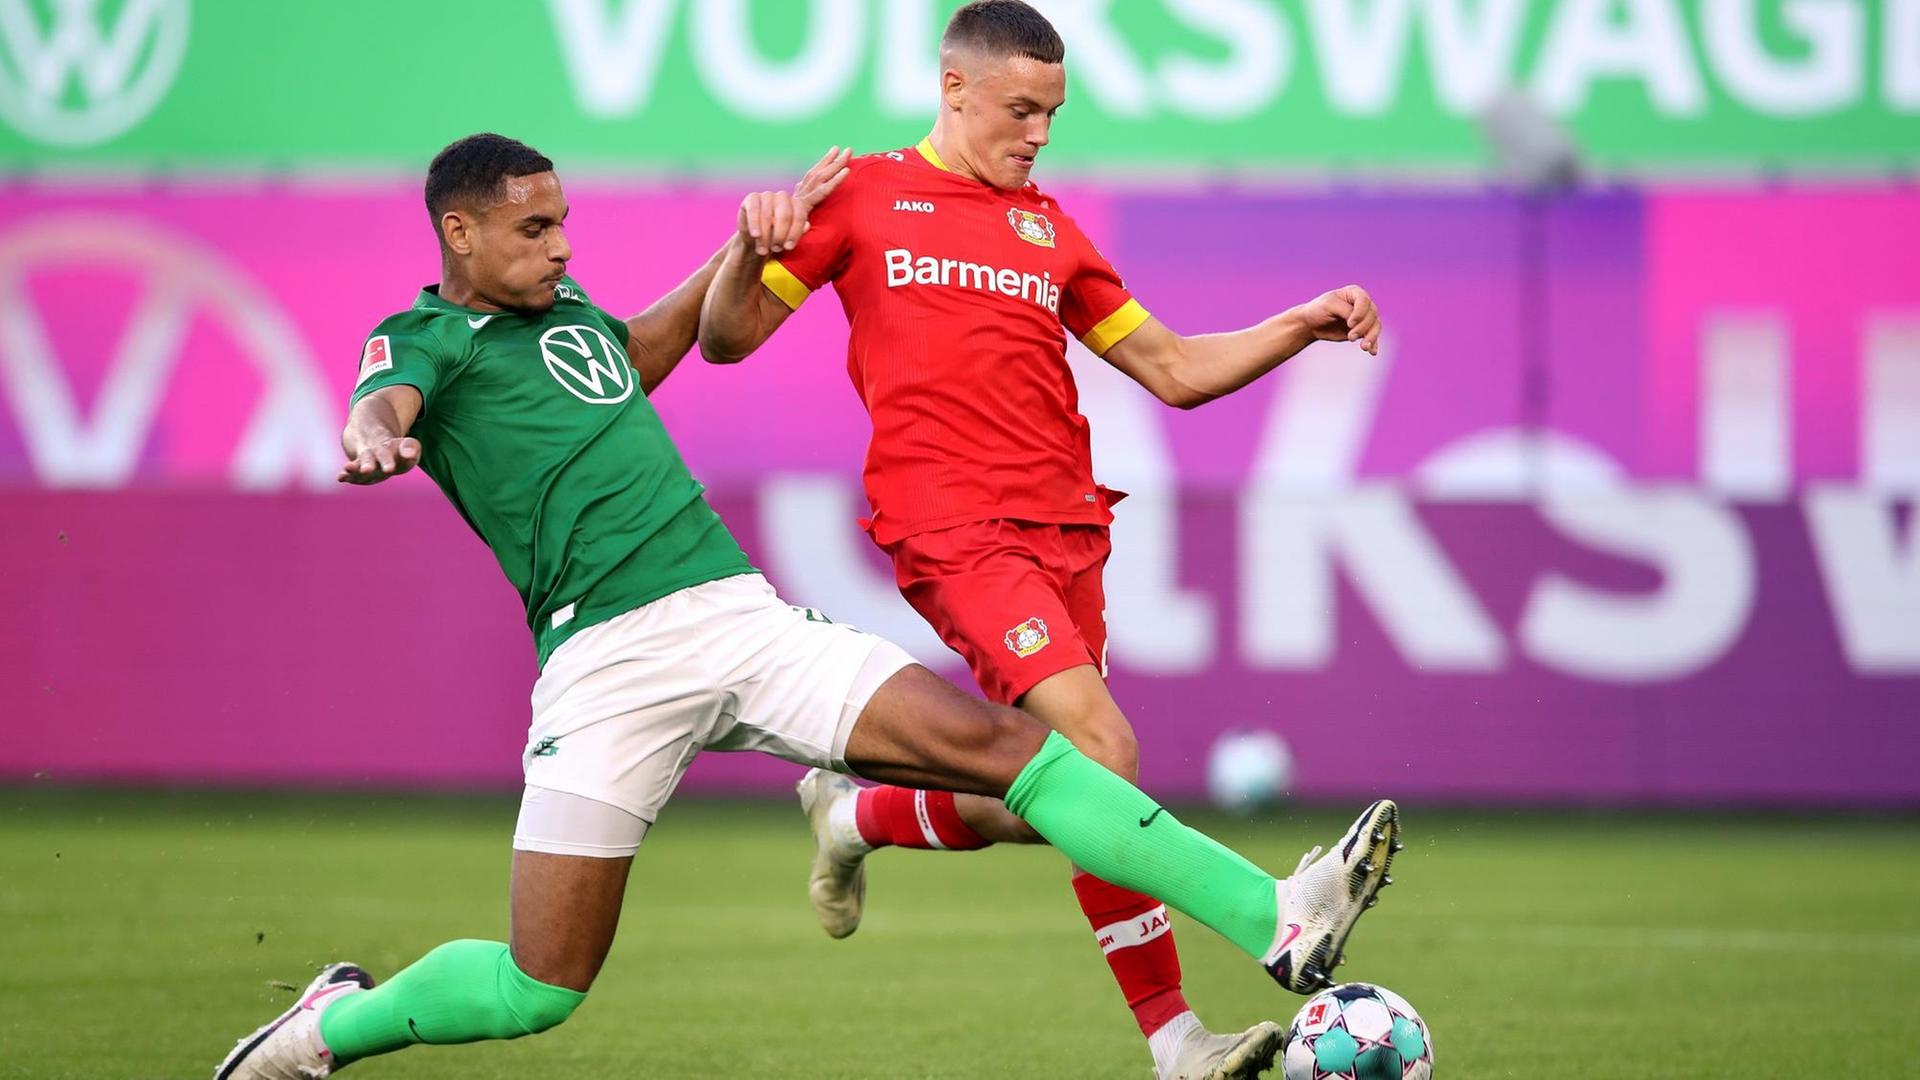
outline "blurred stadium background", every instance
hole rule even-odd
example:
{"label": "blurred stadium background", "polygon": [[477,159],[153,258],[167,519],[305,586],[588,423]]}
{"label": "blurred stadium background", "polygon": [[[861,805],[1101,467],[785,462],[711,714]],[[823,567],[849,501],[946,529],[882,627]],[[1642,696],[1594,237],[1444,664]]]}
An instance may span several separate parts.
{"label": "blurred stadium background", "polygon": [[[1190,414],[1170,411],[1074,346],[1100,479],[1124,490],[1110,580],[1114,688],[1142,738],[1145,787],[1174,800],[1201,796],[1207,746],[1223,731],[1269,727],[1294,747],[1298,798],[1318,806],[1389,792],[1465,849],[1410,852],[1406,909],[1382,908],[1377,976],[1422,1005],[1453,1075],[1805,1075],[1734,1069],[1711,1035],[1683,1022],[1691,990],[1592,975],[1587,960],[1642,958],[1568,946],[1587,930],[1658,931],[1676,979],[1715,971],[1714,1007],[1777,1047],[1823,968],[1858,1030],[1833,1075],[1896,1061],[1887,988],[1914,1001],[1920,764],[1920,0],[1059,0],[1044,4],[1069,42],[1070,97],[1039,170],[1155,314],[1183,332],[1240,326],[1349,280],[1374,292],[1390,329],[1379,361],[1321,346],[1243,393]],[[36,963],[0,976],[0,1076],[185,1075],[270,999],[260,981],[338,947],[344,923],[390,971],[448,927],[380,937],[368,908],[301,907],[320,852],[435,912],[434,883],[476,880],[479,933],[504,924],[499,882],[535,662],[512,590],[424,476],[371,491],[335,490],[339,424],[365,332],[437,274],[418,183],[435,149],[476,129],[522,137],[555,159],[573,202],[574,273],[615,311],[640,310],[721,244],[742,191],[790,180],[831,143],[885,151],[924,135],[934,103],[934,43],[953,0],[550,0],[286,5],[197,0],[0,0],[0,811],[0,949]],[[839,306],[820,301],[744,367],[683,366],[655,400],[719,509],[788,598],[882,633],[964,681],[856,527],[865,419],[846,379]],[[816,1066],[756,1043],[741,1069],[772,1075],[1126,1075],[1141,1063],[1051,862],[1036,852],[899,870],[935,904],[1005,904],[1023,957],[1056,950],[1079,983],[1035,982],[1033,1011],[1079,1009],[1072,1033],[1033,1027],[1017,994],[998,1025],[1043,1056],[1015,1068],[942,1013],[935,1063]],[[797,891],[807,840],[783,810],[703,804],[668,814],[789,858],[751,900],[791,923],[785,955],[885,965],[937,940],[963,958],[1012,947],[979,919],[936,940],[905,900],[864,954],[825,953]],[[199,1029],[158,1038],[166,1064],[119,1064],[81,1030],[48,1029],[32,1001],[109,1016],[134,970],[242,982]],[[1589,997],[1531,1003],[1609,1052],[1655,1032],[1685,1065],[1582,1072],[1506,1036],[1482,1012],[1526,979],[1595,981]],[[605,1015],[604,1059],[526,1046],[457,1058],[463,1076],[548,1067],[692,1071]],[[708,755],[682,791],[723,798],[780,796],[798,770],[766,759]],[[410,858],[405,830],[473,823],[473,864]],[[689,935],[754,919],[662,889],[655,917]],[[663,833],[659,883],[730,871]],[[1489,978],[1470,927],[1485,925],[1536,966]],[[1630,905],[1585,909],[1594,892],[1644,869],[1670,868]],[[1234,833],[1277,866],[1311,830],[1276,812],[1281,841]],[[1286,1009],[1244,980],[1217,992],[1220,1012]],[[326,846],[358,828],[389,835],[384,863]],[[683,970],[743,972],[768,954],[683,956]],[[649,1014],[681,1007],[635,974],[624,993]],[[640,969],[684,937],[623,939]],[[369,1075],[457,1075],[423,1057]],[[1190,944],[1195,980],[1231,959]],[[1473,889],[1543,901],[1488,910]],[[1780,996],[1739,1005],[1738,990],[1770,979]],[[481,792],[476,801],[417,800],[418,790]]]}

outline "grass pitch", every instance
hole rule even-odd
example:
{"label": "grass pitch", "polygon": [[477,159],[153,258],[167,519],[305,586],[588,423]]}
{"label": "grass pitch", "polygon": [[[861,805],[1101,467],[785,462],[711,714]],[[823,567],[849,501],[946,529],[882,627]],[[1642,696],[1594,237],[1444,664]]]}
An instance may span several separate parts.
{"label": "grass pitch", "polygon": [[[1405,807],[1409,844],[1383,903],[1360,925],[1344,975],[1392,986],[1419,1007],[1434,1031],[1440,1076],[1548,1078],[1911,1076],[1910,1014],[1920,1001],[1920,832],[1913,819],[1820,819],[1452,813]],[[833,943],[814,926],[803,889],[811,842],[793,805],[680,802],[670,807],[637,860],[621,934],[599,983],[575,1018],[555,1032],[514,1043],[413,1049],[355,1065],[353,1078],[858,1077],[1148,1077],[1148,1058],[1072,900],[1061,859],[1046,849],[1000,849],[969,855],[885,851],[872,864],[867,922],[851,940]],[[352,958],[384,977],[443,939],[505,936],[505,867],[516,798],[0,790],[0,1078],[205,1077],[233,1041],[291,1000],[273,981],[304,982],[322,961]],[[1289,1017],[1298,1005],[1233,949],[1186,919],[1178,922],[1189,998],[1214,1028]],[[1194,813],[1187,818],[1273,869],[1289,870],[1304,847],[1332,838],[1345,816],[1313,811],[1246,823]]]}

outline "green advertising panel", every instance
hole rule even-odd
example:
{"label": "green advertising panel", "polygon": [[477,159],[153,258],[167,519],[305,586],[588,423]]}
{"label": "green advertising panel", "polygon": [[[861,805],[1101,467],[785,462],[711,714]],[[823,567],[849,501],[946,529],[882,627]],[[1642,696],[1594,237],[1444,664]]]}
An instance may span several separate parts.
{"label": "green advertising panel", "polygon": [[[956,0],[325,0],[0,0],[0,168],[414,170],[447,139],[480,128],[521,136],[574,168],[743,172],[792,162],[835,142],[872,150],[912,142],[930,126],[938,75],[936,39]],[[1904,172],[1920,161],[1920,0],[1042,0],[1069,43],[1070,96],[1047,155],[1054,167],[1175,173],[1208,170],[1475,172],[1488,164],[1479,119],[1493,103],[1524,97],[1561,124],[1593,166],[1610,171],[1762,170]]]}

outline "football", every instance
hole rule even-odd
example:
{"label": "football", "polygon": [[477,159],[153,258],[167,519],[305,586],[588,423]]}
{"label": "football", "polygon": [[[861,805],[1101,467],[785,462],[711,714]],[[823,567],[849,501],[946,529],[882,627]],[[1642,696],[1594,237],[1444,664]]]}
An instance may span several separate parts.
{"label": "football", "polygon": [[1292,1022],[1284,1040],[1283,1069],[1285,1080],[1426,1080],[1433,1075],[1434,1050],[1432,1038],[1423,1020],[1404,998],[1382,987],[1364,983],[1345,983],[1324,990],[1307,1001]]}
{"label": "football", "polygon": [[1279,734],[1265,730],[1227,732],[1214,741],[1209,753],[1206,779],[1209,798],[1217,808],[1243,814],[1286,797],[1293,781],[1293,756],[1288,745]]}

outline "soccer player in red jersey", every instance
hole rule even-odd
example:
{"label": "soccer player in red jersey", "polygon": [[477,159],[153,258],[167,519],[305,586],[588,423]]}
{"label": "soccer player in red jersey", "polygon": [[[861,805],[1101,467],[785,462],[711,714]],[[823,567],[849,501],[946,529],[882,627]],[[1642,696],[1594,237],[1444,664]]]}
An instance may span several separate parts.
{"label": "soccer player in red jersey", "polygon": [[[1064,44],[1044,17],[1018,0],[979,0],[955,13],[942,41],[941,111],[930,135],[913,148],[851,159],[841,189],[815,210],[800,240],[735,248],[717,275],[705,301],[699,346],[709,362],[735,362],[752,352],[817,288],[833,284],[850,321],[849,371],[874,424],[863,477],[872,509],[869,532],[891,558],[904,596],[967,661],[990,698],[1022,707],[1124,778],[1138,775],[1137,742],[1104,681],[1106,639],[1102,580],[1114,494],[1092,480],[1089,434],[1066,358],[1067,331],[1171,406],[1191,408],[1246,386],[1317,340],[1348,341],[1376,353],[1381,324],[1372,299],[1357,285],[1336,289],[1242,331],[1184,338],[1151,317],[1075,222],[1028,177],[1065,95]],[[815,771],[800,786],[820,846],[809,891],[824,927],[836,937],[854,932],[864,904],[864,854],[882,845],[963,850],[1039,838],[996,800],[891,787],[858,788],[839,776]],[[1161,903],[1076,871],[1075,891],[1164,1077],[1250,1077],[1270,1063],[1280,1035],[1274,1024],[1216,1037],[1201,1027],[1182,998],[1178,957]],[[1332,958],[1375,889],[1367,885],[1293,921],[1329,928]]]}

